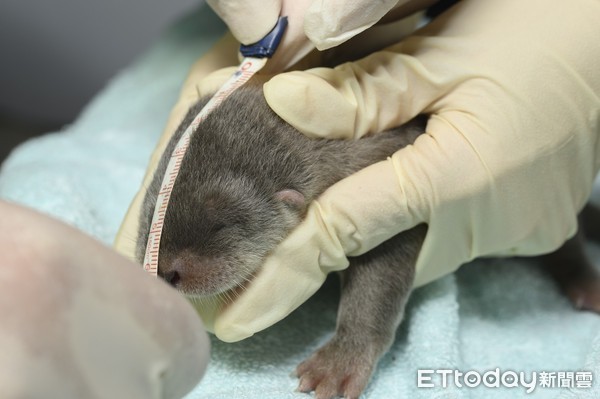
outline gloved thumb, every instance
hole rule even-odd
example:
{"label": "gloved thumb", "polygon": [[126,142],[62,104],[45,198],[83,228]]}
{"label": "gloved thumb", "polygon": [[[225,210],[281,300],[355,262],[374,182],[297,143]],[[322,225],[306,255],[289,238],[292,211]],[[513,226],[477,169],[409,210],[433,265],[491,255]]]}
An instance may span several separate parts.
{"label": "gloved thumb", "polygon": [[[321,287],[328,273],[345,269],[349,264],[342,247],[317,201],[310,206],[301,228],[295,229],[269,256],[257,274],[236,297],[235,301],[226,304],[211,315],[214,320],[213,330],[218,338],[227,342],[238,341],[249,337],[283,319],[308,299]],[[204,320],[212,317],[203,317]]]}
{"label": "gloved thumb", "polygon": [[357,139],[369,133],[380,132],[389,128],[401,125],[426,110],[433,101],[441,96],[445,86],[450,84],[446,79],[440,78],[419,59],[411,55],[398,53],[403,48],[402,44],[379,52],[355,62],[343,64],[335,68],[317,68],[302,72],[293,72],[277,75],[264,85],[264,93],[269,106],[281,117],[309,137],[324,137],[334,139]]}

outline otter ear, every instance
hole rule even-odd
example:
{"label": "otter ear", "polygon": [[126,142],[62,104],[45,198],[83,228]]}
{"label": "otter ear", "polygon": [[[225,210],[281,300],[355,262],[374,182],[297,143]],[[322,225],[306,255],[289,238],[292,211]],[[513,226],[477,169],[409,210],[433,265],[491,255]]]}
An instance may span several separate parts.
{"label": "otter ear", "polygon": [[284,203],[292,207],[300,210],[305,208],[306,204],[304,195],[298,191],[293,189],[283,189],[285,190],[278,191],[275,195],[275,199]]}

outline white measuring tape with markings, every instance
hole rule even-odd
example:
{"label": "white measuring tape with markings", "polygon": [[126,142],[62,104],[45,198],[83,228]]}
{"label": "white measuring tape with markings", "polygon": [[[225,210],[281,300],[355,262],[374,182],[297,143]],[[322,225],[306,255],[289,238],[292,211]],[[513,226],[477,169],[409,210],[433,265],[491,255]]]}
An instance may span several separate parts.
{"label": "white measuring tape with markings", "polygon": [[184,157],[186,153],[193,133],[201,122],[234,91],[245,83],[257,72],[264,67],[270,57],[274,52],[284,31],[287,24],[287,18],[281,17],[272,32],[256,44],[248,46],[242,46],[241,51],[246,57],[241,63],[234,74],[228,79],[202,109],[186,129],[177,143],[170,157],[157,199],[151,223],[143,264],[143,268],[153,276],[158,276],[158,265],[159,251],[163,227],[166,213],[171,194],[175,183]]}

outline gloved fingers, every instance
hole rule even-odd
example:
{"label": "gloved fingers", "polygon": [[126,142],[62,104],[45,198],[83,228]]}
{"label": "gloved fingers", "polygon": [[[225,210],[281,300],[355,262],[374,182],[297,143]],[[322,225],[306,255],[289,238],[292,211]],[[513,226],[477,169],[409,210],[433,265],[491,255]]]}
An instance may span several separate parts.
{"label": "gloved fingers", "polygon": [[350,39],[374,25],[390,10],[395,9],[392,21],[409,15],[417,10],[426,8],[434,0],[386,0],[382,2],[374,2],[366,0],[345,1],[299,0],[290,1],[282,0],[254,1],[232,0],[208,0],[209,4],[228,26],[235,37],[243,44],[248,45],[258,42],[273,29],[279,16],[288,16],[288,26],[277,51],[265,68],[268,72],[275,73],[283,71],[296,64],[317,46],[321,50],[332,48]]}
{"label": "gloved fingers", "polygon": [[284,0],[282,5],[281,16],[288,16],[288,25],[278,48],[273,56],[266,65],[264,71],[271,73],[278,73],[283,71],[296,64],[312,51],[316,47],[309,40],[304,31],[304,18],[306,10],[314,0],[296,0],[288,1]]}
{"label": "gloved fingers", "polygon": [[[391,158],[374,164],[338,182],[325,191],[318,200],[325,223],[339,243],[320,243],[324,247],[338,245],[342,247],[342,252],[349,256],[356,256],[364,253],[400,232],[427,221],[430,203],[423,196],[423,188],[412,185],[412,180],[403,181],[403,178],[411,179],[410,171],[405,171],[407,176],[399,175]],[[398,155],[402,156],[403,150],[399,150]],[[310,206],[309,214],[313,211]],[[326,259],[320,259],[321,263]]]}
{"label": "gloved fingers", "polygon": [[284,318],[308,299],[320,288],[329,272],[344,269],[348,266],[348,262],[339,243],[325,220],[319,206],[316,201],[311,207],[300,227],[295,229],[275,250],[267,259],[257,274],[241,292],[237,292],[234,302],[225,304],[218,310],[214,325],[214,332],[219,339],[229,342],[244,339],[274,324]]}
{"label": "gloved fingers", "polygon": [[326,275],[317,269],[311,270],[294,269],[290,270],[281,270],[285,267],[277,261],[267,261],[260,270],[259,275],[255,277],[234,301],[223,305],[214,321],[214,334],[221,340],[227,342],[235,342],[248,338],[258,332],[278,322],[286,317],[315,293],[325,281]]}
{"label": "gloved fingers", "polygon": [[106,397],[180,398],[194,387],[203,374],[208,361],[209,341],[192,307],[167,285],[145,274],[143,270],[81,232],[33,211],[0,201],[0,213],[4,216],[0,230],[0,262],[3,266],[0,276],[0,370],[0,384],[6,397],[59,397],[63,398]]}
{"label": "gloved fingers", "polygon": [[296,0],[292,1],[274,0],[254,0],[250,1],[240,0],[208,0],[209,4],[228,26],[233,34],[240,43],[248,45],[258,42],[272,30],[276,24],[279,16],[286,16],[288,20],[288,26],[277,51],[265,68],[266,71],[275,72],[283,71],[300,60],[314,48],[304,33],[304,17],[305,11],[310,5],[313,0]]}
{"label": "gloved fingers", "polygon": [[293,72],[277,75],[264,85],[264,93],[269,106],[282,118],[308,136],[338,139],[357,139],[369,133],[379,132],[406,122],[425,110],[436,99],[443,95],[446,82],[440,80],[416,57],[391,51],[381,51],[355,62],[343,64],[335,68],[317,68],[303,72]]}
{"label": "gloved fingers", "polygon": [[[355,61],[368,55],[398,42],[414,32],[419,23],[423,17],[422,13],[416,13],[410,16],[394,22],[374,26],[367,30],[355,36],[338,46],[322,51],[318,51],[314,49],[288,68],[287,71],[303,71],[309,69],[320,67],[333,67],[346,62]],[[283,70],[275,63],[280,56],[284,57],[278,49],[274,57],[260,74],[269,77],[275,72]],[[299,59],[294,56],[293,60]]]}
{"label": "gloved fingers", "polygon": [[228,26],[237,40],[246,45],[256,43],[271,31],[275,25],[280,14],[282,6],[282,0],[206,0],[211,7]]}
{"label": "gloved fingers", "polygon": [[347,62],[355,61],[399,42],[415,31],[423,17],[423,13],[418,12],[399,20],[384,24],[376,25],[337,46],[321,52],[322,56],[322,62],[305,68],[298,68],[294,70],[303,70],[318,67],[333,67],[341,64]]}
{"label": "gloved fingers", "polygon": [[333,1],[315,0],[306,11],[304,22],[304,29],[308,37],[320,51],[337,46],[369,28],[378,22],[392,9],[398,9],[395,15],[396,19],[406,16],[419,9],[424,9],[433,2],[429,0],[386,0],[374,2],[369,0],[356,0],[352,1],[342,0]]}
{"label": "gloved fingers", "polygon": [[146,191],[154,175],[155,170],[163,153],[169,141],[191,106],[201,98],[203,89],[209,90],[215,83],[208,81],[202,85],[203,79],[214,71],[237,63],[237,55],[238,43],[229,32],[221,38],[212,48],[193,65],[187,78],[182,87],[179,99],[173,108],[162,134],[152,154],[140,189],[132,201],[115,238],[114,246],[115,250],[131,260],[135,261],[136,243],[140,211]]}

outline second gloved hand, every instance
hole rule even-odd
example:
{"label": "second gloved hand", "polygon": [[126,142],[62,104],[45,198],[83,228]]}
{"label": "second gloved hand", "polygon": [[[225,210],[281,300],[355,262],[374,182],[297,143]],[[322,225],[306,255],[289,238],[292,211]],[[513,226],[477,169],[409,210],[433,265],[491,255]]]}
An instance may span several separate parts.
{"label": "second gloved hand", "polygon": [[600,127],[600,41],[600,4],[594,0],[579,0],[576,5],[558,1],[466,0],[404,42],[355,63],[345,64],[335,69],[319,69],[276,76],[265,87],[266,100],[279,115],[311,137],[356,138],[402,124],[420,113],[431,114],[424,136],[386,161],[371,166],[331,187],[310,208],[304,222],[281,244],[243,294],[215,317],[215,334],[228,342],[243,339],[283,318],[316,291],[329,271],[343,269],[347,264],[346,256],[360,255],[399,232],[426,221],[430,227],[417,264],[416,285],[422,285],[448,273],[480,255],[536,255],[557,249],[577,228],[576,216],[588,198],[599,164],[598,136]]}

